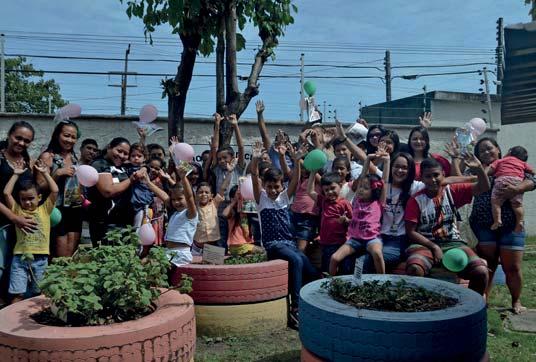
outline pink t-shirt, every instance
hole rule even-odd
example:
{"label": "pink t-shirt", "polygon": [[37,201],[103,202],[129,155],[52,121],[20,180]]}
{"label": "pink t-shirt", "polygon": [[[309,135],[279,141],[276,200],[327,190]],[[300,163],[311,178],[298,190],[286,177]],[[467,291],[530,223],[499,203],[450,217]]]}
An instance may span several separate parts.
{"label": "pink t-shirt", "polygon": [[382,208],[383,208],[379,201],[365,202],[360,201],[356,195],[352,203],[352,218],[348,230],[349,237],[361,240],[370,240],[380,236]]}
{"label": "pink t-shirt", "polygon": [[352,218],[352,207],[349,201],[340,197],[334,202],[327,201],[325,197],[321,194],[318,194],[317,202],[320,207],[321,211],[320,240],[319,245],[342,245],[346,241],[348,225],[339,222],[339,218],[344,215],[348,218]]}
{"label": "pink t-shirt", "polygon": [[[294,196],[294,200],[291,206],[291,211],[301,214],[319,215],[319,210],[313,199],[308,195],[307,190],[308,179],[306,178],[300,182]],[[317,184],[316,191],[320,195],[321,189]]]}
{"label": "pink t-shirt", "polygon": [[511,156],[505,156],[504,158],[494,161],[490,166],[494,171],[494,176],[497,177],[507,176],[511,176],[523,179],[525,172],[533,173],[532,167],[525,162],[515,157]]}

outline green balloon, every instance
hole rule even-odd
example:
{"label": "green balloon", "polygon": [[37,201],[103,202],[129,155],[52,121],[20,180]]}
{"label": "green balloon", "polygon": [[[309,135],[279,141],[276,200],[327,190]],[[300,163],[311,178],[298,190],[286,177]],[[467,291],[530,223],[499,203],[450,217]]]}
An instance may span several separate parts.
{"label": "green balloon", "polygon": [[312,96],[315,94],[316,90],[316,86],[314,82],[310,81],[306,81],[304,84],[304,89],[308,96]]}
{"label": "green balloon", "polygon": [[467,265],[469,261],[467,254],[463,250],[459,248],[454,248],[445,252],[443,256],[442,262],[446,269],[453,272],[459,272],[463,270]]}
{"label": "green balloon", "polygon": [[54,208],[51,213],[50,216],[50,221],[51,227],[55,227],[57,225],[61,222],[62,216],[61,212],[56,208]]}
{"label": "green balloon", "polygon": [[327,157],[325,153],[321,150],[317,149],[314,150],[308,153],[304,160],[304,166],[308,171],[313,172],[321,169],[326,165],[327,161]]}

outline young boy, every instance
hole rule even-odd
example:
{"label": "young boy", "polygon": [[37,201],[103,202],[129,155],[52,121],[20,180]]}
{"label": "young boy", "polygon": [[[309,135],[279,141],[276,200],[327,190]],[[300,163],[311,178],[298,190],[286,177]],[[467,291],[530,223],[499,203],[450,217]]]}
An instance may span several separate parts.
{"label": "young boy", "polygon": [[19,203],[16,202],[12,195],[16,183],[20,175],[26,171],[22,163],[15,164],[14,173],[3,190],[6,205],[15,215],[32,217],[37,223],[37,230],[32,233],[26,233],[16,227],[16,242],[11,266],[9,292],[13,297],[12,302],[14,303],[23,299],[28,289],[28,284],[30,280],[30,288],[29,292],[32,296],[39,293],[38,284],[41,280],[48,264],[48,258],[50,246],[50,216],[54,208],[59,189],[49,172],[49,168],[39,160],[34,167],[46,180],[50,194],[43,204],[39,205],[42,197],[35,183],[29,181],[19,186],[18,194]]}
{"label": "young boy", "polygon": [[[300,168],[296,167],[293,173],[287,189],[283,188],[283,174],[279,169],[271,168],[264,173],[261,190],[258,172],[251,173],[254,194],[261,225],[262,241],[269,260],[280,259],[289,261],[289,286],[291,297],[291,324],[296,328],[298,321],[298,308],[299,292],[303,284],[303,280],[311,280],[318,276],[318,272],[311,264],[305,254],[297,248],[289,216],[290,198],[295,192],[300,178]],[[257,141],[253,146],[253,165],[252,170],[258,170],[258,162],[262,155],[263,144]],[[302,156],[290,150],[296,165]]]}
{"label": "young boy", "polygon": [[[318,194],[315,190],[315,179],[314,174],[309,178],[307,188],[308,194],[320,208],[321,212],[320,237],[319,246],[320,244],[322,255],[321,259],[322,271],[327,273],[331,257],[338,249],[342,245],[347,241],[347,235],[348,225],[352,217],[352,206],[348,200],[340,197],[340,177],[335,171],[322,176],[320,182],[322,193]],[[350,273],[351,265],[345,266],[344,272]]]}
{"label": "young boy", "polygon": [[457,226],[457,208],[471,202],[474,195],[480,194],[489,190],[490,186],[489,180],[479,160],[473,154],[467,154],[464,161],[467,167],[471,169],[477,176],[477,183],[464,183],[442,186],[445,176],[441,164],[432,158],[425,159],[421,164],[421,175],[425,188],[416,194],[408,200],[405,211],[405,218],[406,232],[408,239],[412,243],[406,251],[408,255],[406,266],[407,275],[422,276],[428,274],[433,265],[440,263],[444,252],[453,248],[461,248],[468,256],[469,262],[465,269],[460,272],[459,276],[470,280],[469,287],[480,294],[484,293],[488,280],[488,271],[485,261],[477,256],[475,252],[467,246],[466,242],[461,239]]}
{"label": "young boy", "polygon": [[243,141],[239,127],[237,118],[235,114],[231,114],[228,119],[234,131],[238,150],[238,156],[236,161],[233,148],[229,146],[219,149],[219,134],[221,122],[224,118],[216,112],[214,118],[215,124],[214,129],[214,133],[211,146],[211,167],[213,175],[214,186],[213,188],[216,192],[220,190],[227,174],[231,162],[237,162],[231,174],[231,178],[224,195],[224,202],[219,204],[218,211],[221,241],[219,246],[227,248],[228,226],[228,222],[226,218],[222,216],[222,212],[230,204],[229,191],[233,186],[238,185],[239,178],[243,175],[245,168],[245,153]]}

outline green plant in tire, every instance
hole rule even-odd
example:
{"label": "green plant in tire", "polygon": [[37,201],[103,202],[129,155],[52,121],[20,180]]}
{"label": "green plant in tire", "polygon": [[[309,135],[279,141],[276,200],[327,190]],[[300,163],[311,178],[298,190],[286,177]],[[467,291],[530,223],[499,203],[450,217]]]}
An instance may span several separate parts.
{"label": "green plant in tire", "polygon": [[252,253],[254,254],[238,255],[233,255],[225,260],[224,262],[226,265],[230,265],[247,264],[259,263],[267,261],[267,255],[264,253]]}
{"label": "green plant in tire", "polygon": [[147,257],[142,259],[138,256],[139,242],[135,228],[113,229],[105,237],[113,242],[113,246],[103,246],[77,252],[71,257],[56,258],[48,267],[44,277],[39,286],[44,295],[50,299],[51,303],[50,313],[67,325],[99,325],[136,319],[148,314],[154,310],[153,302],[162,294],[159,288],[168,287],[167,274],[170,263],[163,249],[158,247],[151,248]]}

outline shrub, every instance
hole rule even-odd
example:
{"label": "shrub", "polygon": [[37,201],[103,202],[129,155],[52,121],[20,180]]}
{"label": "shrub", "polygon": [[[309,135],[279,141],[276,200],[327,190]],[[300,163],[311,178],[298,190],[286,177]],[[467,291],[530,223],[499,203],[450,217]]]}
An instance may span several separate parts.
{"label": "shrub", "polygon": [[168,287],[167,274],[170,263],[163,249],[158,247],[151,248],[148,256],[142,259],[138,256],[139,240],[134,227],[111,230],[105,237],[114,245],[103,245],[97,248],[80,251],[72,257],[56,258],[48,268],[43,279],[39,285],[44,295],[52,301],[50,310],[54,316],[69,325],[99,325],[136,319],[151,312],[154,308],[153,303],[161,294],[159,288]]}

